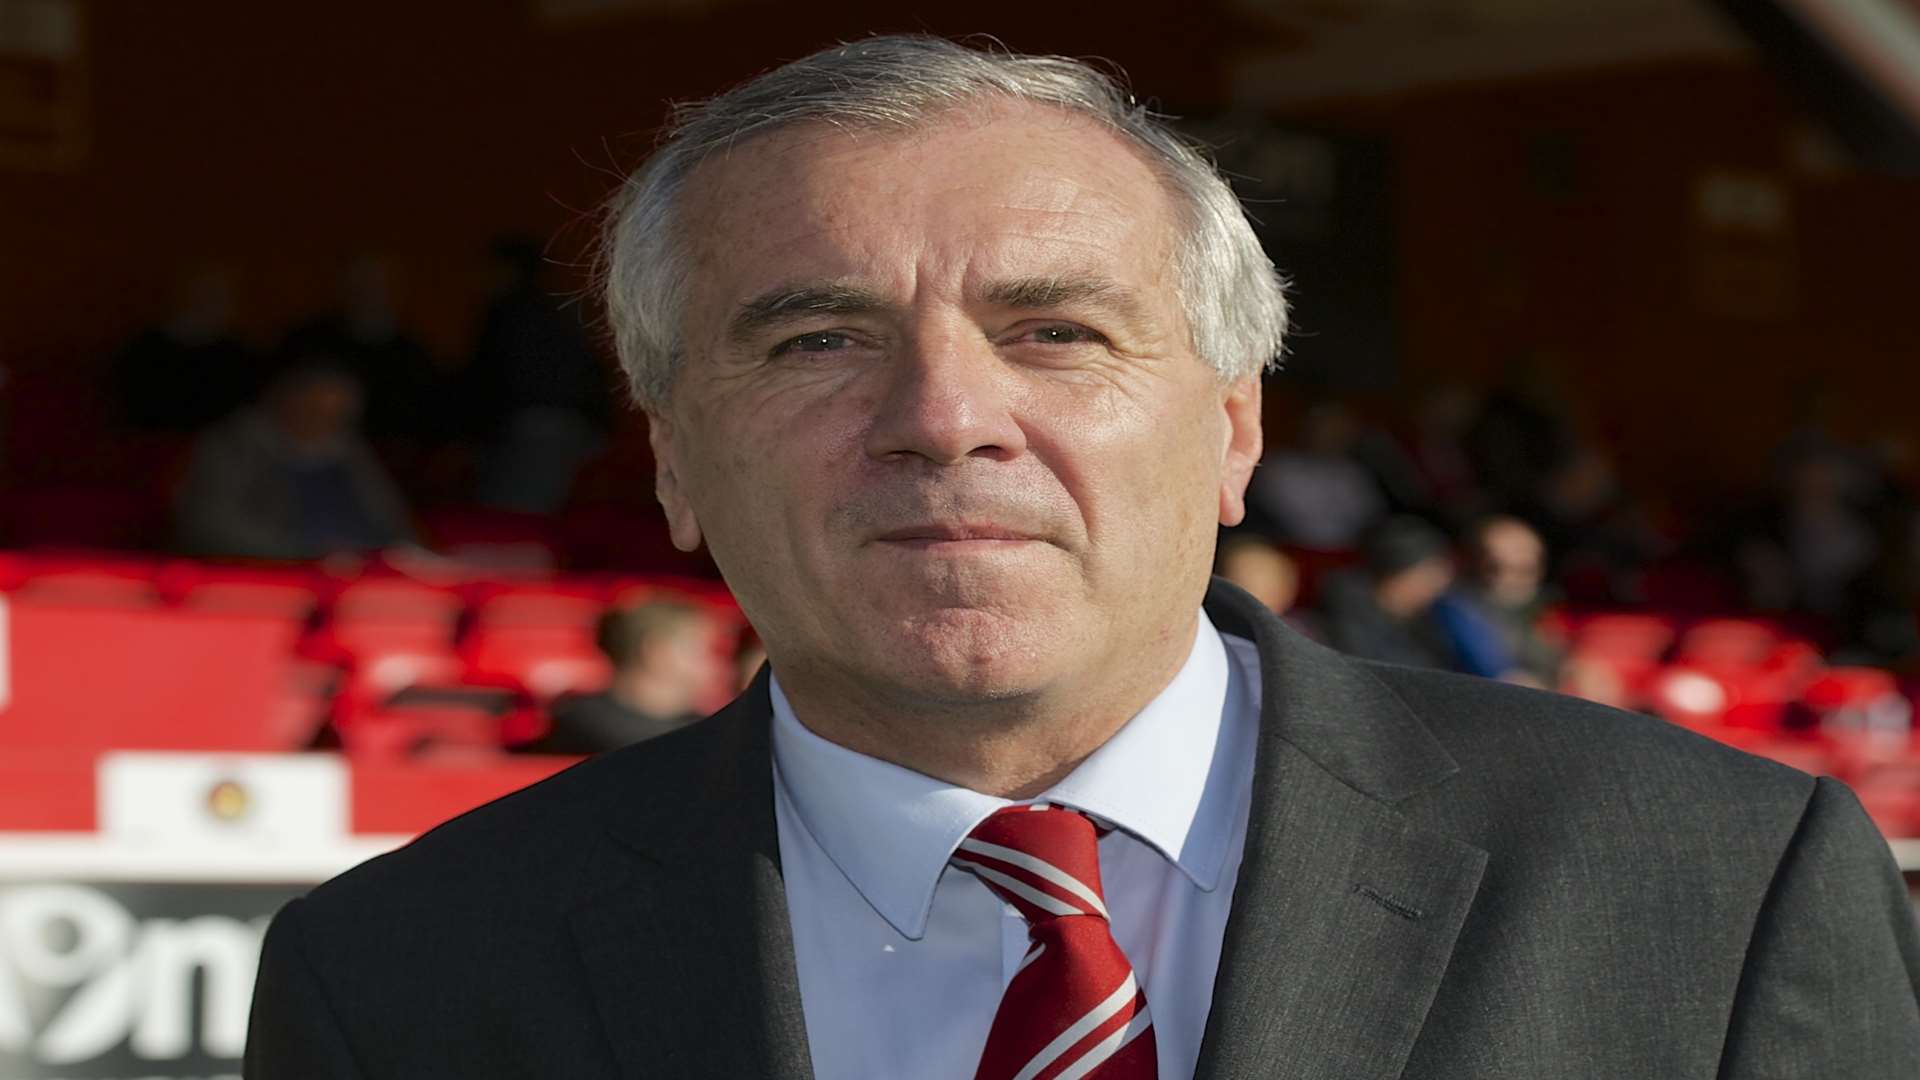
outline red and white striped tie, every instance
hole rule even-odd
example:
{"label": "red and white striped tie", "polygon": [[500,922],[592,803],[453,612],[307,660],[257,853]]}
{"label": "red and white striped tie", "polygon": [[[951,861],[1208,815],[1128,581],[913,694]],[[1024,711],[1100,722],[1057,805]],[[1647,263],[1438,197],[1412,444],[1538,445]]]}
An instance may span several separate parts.
{"label": "red and white striped tie", "polygon": [[1078,811],[1041,804],[1003,808],[973,830],[953,856],[953,865],[977,875],[998,897],[1015,906],[1028,921],[1031,945],[998,1007],[976,1074],[978,1080],[1153,1080],[1157,1075],[1155,1041],[1144,993],[1111,932],[1100,883],[1096,826]]}

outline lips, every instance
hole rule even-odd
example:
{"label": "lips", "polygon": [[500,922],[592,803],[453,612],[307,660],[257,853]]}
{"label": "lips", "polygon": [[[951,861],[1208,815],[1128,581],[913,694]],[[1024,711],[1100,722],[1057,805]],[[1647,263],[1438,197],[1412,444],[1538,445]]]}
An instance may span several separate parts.
{"label": "lips", "polygon": [[898,543],[931,543],[977,541],[1027,541],[1040,539],[1029,532],[995,523],[922,523],[888,530],[875,538],[880,541]]}

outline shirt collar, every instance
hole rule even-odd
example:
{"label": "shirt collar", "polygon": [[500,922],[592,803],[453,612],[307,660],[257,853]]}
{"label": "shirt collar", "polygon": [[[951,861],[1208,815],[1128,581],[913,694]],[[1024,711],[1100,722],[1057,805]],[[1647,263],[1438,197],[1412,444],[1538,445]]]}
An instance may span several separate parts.
{"label": "shirt collar", "polygon": [[[974,827],[1009,800],[972,791],[842,747],[817,735],[798,721],[775,675],[770,684],[775,777],[803,826],[859,893],[903,936],[917,941],[924,933],[936,886],[954,850]],[[1232,831],[1231,770],[1214,764],[1225,710],[1229,707],[1230,666],[1222,638],[1203,611],[1189,657],[1169,685],[1075,770],[1036,800],[1075,807],[1136,836],[1176,864],[1201,890],[1212,891],[1219,883]]]}

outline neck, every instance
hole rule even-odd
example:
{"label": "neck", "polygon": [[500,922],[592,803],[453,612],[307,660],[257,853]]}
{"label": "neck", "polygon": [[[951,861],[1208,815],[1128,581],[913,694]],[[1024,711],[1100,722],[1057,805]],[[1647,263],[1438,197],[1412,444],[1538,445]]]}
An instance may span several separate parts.
{"label": "neck", "polygon": [[856,752],[896,764],[955,785],[1002,798],[1021,799],[1041,794],[1067,776],[1172,682],[1191,654],[1198,628],[1197,619],[1142,646],[1126,649],[1099,670],[1022,694],[988,699],[943,698],[898,687],[877,687],[823,672],[791,671],[776,664],[782,689],[800,722],[817,735]]}

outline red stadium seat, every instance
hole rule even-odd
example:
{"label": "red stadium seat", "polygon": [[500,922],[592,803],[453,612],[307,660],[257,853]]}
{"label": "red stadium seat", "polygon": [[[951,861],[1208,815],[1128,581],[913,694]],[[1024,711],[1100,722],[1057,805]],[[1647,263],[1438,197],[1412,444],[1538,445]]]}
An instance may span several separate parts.
{"label": "red stadium seat", "polygon": [[1577,621],[1574,632],[1574,649],[1585,653],[1656,660],[1671,646],[1677,631],[1676,619],[1662,615],[1629,613],[1606,613],[1586,617]]}
{"label": "red stadium seat", "polygon": [[1837,667],[1825,670],[1811,680],[1802,691],[1800,702],[1813,721],[1824,728],[1882,733],[1889,736],[1911,733],[1912,705],[1900,692],[1894,676],[1884,670],[1859,667]]}
{"label": "red stadium seat", "polygon": [[603,583],[587,581],[486,589],[477,595],[474,604],[474,624],[477,632],[496,627],[524,626],[579,629],[589,633],[609,604],[609,587]]}
{"label": "red stadium seat", "polygon": [[141,609],[158,605],[164,599],[158,584],[159,565],[151,560],[116,554],[77,552],[55,552],[22,557],[14,572],[22,577],[15,589],[20,595],[60,604]]}
{"label": "red stadium seat", "polygon": [[1745,619],[1714,619],[1698,623],[1687,630],[1681,638],[1675,657],[1679,662],[1713,665],[1760,665],[1782,641],[1777,630],[1761,621]]}
{"label": "red stadium seat", "polygon": [[536,699],[547,702],[564,693],[597,691],[605,687],[612,675],[610,663],[593,643],[591,624],[552,626],[530,625],[498,625],[477,630],[463,650],[467,660],[467,680],[471,683],[494,681],[525,688]]}
{"label": "red stadium seat", "polygon": [[1733,688],[1709,671],[1676,665],[1660,671],[1648,681],[1646,703],[1657,714],[1675,723],[1693,727],[1715,727],[1723,724],[1728,712],[1737,702]]}
{"label": "red stadium seat", "polygon": [[334,591],[335,584],[322,575],[303,568],[223,566],[183,563],[170,566],[163,572],[163,589],[175,595],[182,606],[193,610],[232,611],[279,615],[303,620],[310,616],[325,596]]}

